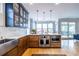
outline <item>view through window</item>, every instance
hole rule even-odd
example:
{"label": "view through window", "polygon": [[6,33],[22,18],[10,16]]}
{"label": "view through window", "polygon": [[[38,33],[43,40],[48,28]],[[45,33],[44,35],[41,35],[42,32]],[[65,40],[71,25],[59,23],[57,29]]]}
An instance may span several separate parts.
{"label": "view through window", "polygon": [[62,37],[68,37],[72,38],[73,36],[74,33],[75,35],[75,22],[61,22],[61,33]]}
{"label": "view through window", "polygon": [[35,24],[37,25],[37,33],[40,34],[50,34],[54,33],[54,28],[53,27],[54,23],[50,22],[52,23],[39,23]]}

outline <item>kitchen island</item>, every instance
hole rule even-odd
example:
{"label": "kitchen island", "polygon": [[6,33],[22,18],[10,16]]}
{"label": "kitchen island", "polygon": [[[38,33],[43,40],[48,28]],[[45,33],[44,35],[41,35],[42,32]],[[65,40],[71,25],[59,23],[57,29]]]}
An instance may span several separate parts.
{"label": "kitchen island", "polygon": [[59,34],[42,34],[44,35],[40,34],[30,34],[29,37],[29,46],[30,48],[34,47],[38,48],[43,47],[41,48],[45,47],[43,48],[48,47],[49,47],[52,48],[50,47],[55,48],[60,48],[61,46],[61,35]]}

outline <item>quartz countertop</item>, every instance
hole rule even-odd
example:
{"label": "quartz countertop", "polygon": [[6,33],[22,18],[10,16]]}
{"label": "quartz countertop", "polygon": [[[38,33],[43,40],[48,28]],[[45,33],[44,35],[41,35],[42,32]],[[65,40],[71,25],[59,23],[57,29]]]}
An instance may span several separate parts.
{"label": "quartz countertop", "polygon": [[27,35],[22,35],[18,36],[6,37],[3,39],[18,39],[25,36],[29,36]]}
{"label": "quartz countertop", "polygon": [[5,37],[4,39],[18,39],[24,36],[35,35],[60,35],[62,34],[55,33],[53,34],[34,34],[22,35],[9,37]]}
{"label": "quartz countertop", "polygon": [[62,34],[55,33],[53,34],[28,34],[31,35],[60,35]]}

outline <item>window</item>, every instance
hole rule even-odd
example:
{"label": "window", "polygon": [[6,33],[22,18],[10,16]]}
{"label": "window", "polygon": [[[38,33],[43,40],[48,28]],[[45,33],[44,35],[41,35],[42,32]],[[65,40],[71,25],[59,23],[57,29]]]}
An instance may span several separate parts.
{"label": "window", "polygon": [[53,32],[53,23],[49,23],[48,26],[48,34],[52,34]]}
{"label": "window", "polygon": [[42,34],[42,24],[37,24],[37,34]]}
{"label": "window", "polygon": [[55,23],[51,22],[52,23],[45,22],[47,23],[43,22],[45,23],[37,23],[37,34],[52,34],[54,31],[53,24]]}
{"label": "window", "polygon": [[68,37],[72,38],[73,36],[74,33],[75,35],[75,22],[61,22],[61,31],[62,37]]}
{"label": "window", "polygon": [[43,24],[43,34],[46,34],[47,32],[47,24]]}
{"label": "window", "polygon": [[74,22],[70,22],[69,25],[69,37],[73,37],[73,34],[75,34],[75,23]]}
{"label": "window", "polygon": [[61,31],[62,37],[67,37],[68,35],[68,26],[67,22],[62,22],[61,25]]}
{"label": "window", "polygon": [[33,24],[33,29],[36,29],[35,25],[36,26],[35,21],[34,20],[33,22],[32,26]]}

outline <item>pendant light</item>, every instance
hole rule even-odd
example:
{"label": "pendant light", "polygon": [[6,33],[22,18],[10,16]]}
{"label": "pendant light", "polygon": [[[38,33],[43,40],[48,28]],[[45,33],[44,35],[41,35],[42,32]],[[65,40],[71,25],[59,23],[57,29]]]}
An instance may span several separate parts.
{"label": "pendant light", "polygon": [[36,30],[36,34],[37,32],[37,26],[38,18],[38,14],[39,10],[36,10],[37,14],[37,18],[35,23],[36,25],[35,24]]}
{"label": "pendant light", "polygon": [[50,20],[52,20],[52,10],[50,10]]}
{"label": "pendant light", "polygon": [[43,20],[45,20],[45,12],[43,12]]}
{"label": "pendant light", "polygon": [[39,10],[36,10],[37,14],[37,22],[38,20],[38,14]]}

